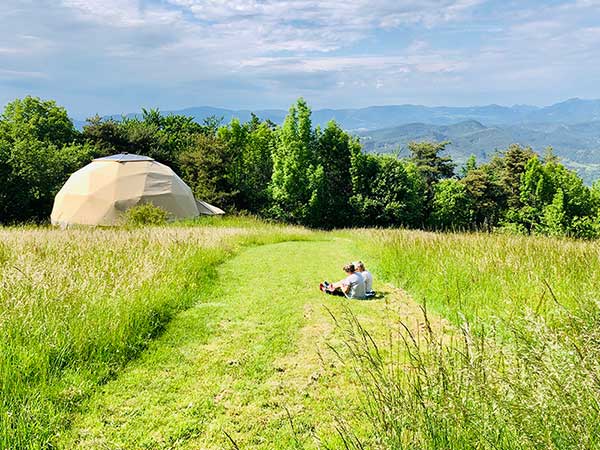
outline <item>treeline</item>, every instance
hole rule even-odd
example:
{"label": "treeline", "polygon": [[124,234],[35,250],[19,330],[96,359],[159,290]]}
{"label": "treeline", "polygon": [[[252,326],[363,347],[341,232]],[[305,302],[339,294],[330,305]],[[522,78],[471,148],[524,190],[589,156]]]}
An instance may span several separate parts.
{"label": "treeline", "polygon": [[282,127],[255,117],[245,123],[234,120],[224,126],[216,117],[199,124],[189,117],[178,115],[165,116],[154,110],[144,110],[139,118],[105,119],[98,117],[90,118],[81,132],[76,130],[65,109],[50,101],[26,96],[7,105],[0,121],[0,222],[46,221],[55,195],[70,174],[94,158],[121,152],[145,154],[170,166],[190,185],[197,197],[230,211],[246,212],[286,222],[321,228],[361,226],[402,227],[442,230],[487,230],[502,229],[516,232],[592,238],[600,235],[600,184],[588,188],[577,175],[563,166],[549,149],[543,157],[517,144],[498,152],[488,163],[478,164],[473,157],[459,169],[444,152],[447,142],[413,142],[408,145],[409,157],[363,154],[359,140],[343,130],[333,121],[324,128],[312,128],[310,107],[301,98],[291,107]]}

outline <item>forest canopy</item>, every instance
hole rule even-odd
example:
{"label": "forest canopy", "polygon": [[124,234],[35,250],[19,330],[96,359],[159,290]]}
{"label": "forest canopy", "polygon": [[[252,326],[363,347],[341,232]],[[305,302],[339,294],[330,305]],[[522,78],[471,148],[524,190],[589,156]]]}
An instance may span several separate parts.
{"label": "forest canopy", "polygon": [[515,144],[496,152],[490,161],[480,163],[473,157],[462,167],[458,167],[445,152],[448,142],[411,142],[406,157],[365,153],[358,138],[345,131],[332,121],[323,128],[312,126],[310,108],[302,98],[292,105],[282,126],[254,116],[246,124],[234,119],[228,125],[213,117],[200,124],[184,115],[163,115],[157,110],[144,110],[136,117],[117,120],[96,116],[89,119],[81,132],[75,128],[65,109],[54,102],[27,96],[7,104],[0,119],[0,223],[42,222],[47,220],[56,194],[70,174],[95,158],[121,152],[144,154],[172,167],[192,189],[197,197],[231,212],[244,212],[271,219],[318,228],[366,226],[419,228],[433,230],[502,230],[518,233],[594,238],[600,236],[600,182],[588,188],[576,173],[567,169],[548,148],[543,156],[529,148]]}

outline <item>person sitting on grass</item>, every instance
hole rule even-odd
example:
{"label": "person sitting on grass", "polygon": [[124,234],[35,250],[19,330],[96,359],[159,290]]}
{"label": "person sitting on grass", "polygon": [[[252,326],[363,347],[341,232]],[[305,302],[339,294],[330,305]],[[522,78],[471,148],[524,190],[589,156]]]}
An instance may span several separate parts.
{"label": "person sitting on grass", "polygon": [[347,264],[342,268],[347,275],[347,277],[335,283],[331,284],[326,281],[320,284],[320,290],[329,295],[344,296],[354,299],[366,299],[365,284],[363,277],[356,272],[353,264]]}
{"label": "person sitting on grass", "polygon": [[365,283],[365,288],[366,296],[371,297],[375,296],[376,292],[372,290],[373,281],[373,277],[371,273],[366,269],[362,261],[354,262],[356,272],[360,274],[363,278]]}

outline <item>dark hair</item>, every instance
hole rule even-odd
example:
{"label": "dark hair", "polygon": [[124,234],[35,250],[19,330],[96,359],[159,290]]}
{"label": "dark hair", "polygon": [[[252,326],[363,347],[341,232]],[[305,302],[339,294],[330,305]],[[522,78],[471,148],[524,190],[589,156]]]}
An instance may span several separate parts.
{"label": "dark hair", "polygon": [[351,273],[355,272],[355,268],[354,264],[346,264],[343,268],[343,269],[345,272],[349,272]]}

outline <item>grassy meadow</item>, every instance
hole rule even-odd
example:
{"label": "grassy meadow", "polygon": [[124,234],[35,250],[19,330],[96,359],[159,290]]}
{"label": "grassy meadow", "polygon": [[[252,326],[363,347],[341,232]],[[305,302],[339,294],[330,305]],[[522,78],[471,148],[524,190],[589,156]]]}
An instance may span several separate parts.
{"label": "grassy meadow", "polygon": [[[0,229],[0,449],[84,449],[195,448],[310,449],[316,448],[427,449],[600,449],[600,317],[599,302],[600,246],[597,242],[484,234],[441,234],[399,230],[349,230],[317,232],[236,217],[159,227],[57,230],[52,228],[20,227]],[[360,257],[375,274],[375,288],[385,295],[369,303],[326,298],[314,288],[320,279],[341,279],[340,265]]]}
{"label": "grassy meadow", "polygon": [[406,289],[418,302],[424,302],[459,325],[466,319],[484,319],[488,322],[498,319],[508,322],[526,313],[536,313],[550,320],[554,317],[563,320],[565,311],[573,311],[599,300],[600,272],[600,242],[512,235],[475,233],[468,234],[434,233],[415,231],[380,230],[367,232],[361,248],[371,256],[380,276]]}
{"label": "grassy meadow", "polygon": [[140,353],[152,338],[161,332],[175,314],[200,300],[214,280],[216,266],[244,246],[283,240],[303,239],[307,233],[297,228],[260,225],[248,220],[208,222],[208,226],[182,226],[121,229],[72,229],[64,231],[50,228],[22,227],[0,229],[0,431],[0,448],[49,448],[59,432],[67,428],[70,411],[98,385],[113,377],[123,365]]}
{"label": "grassy meadow", "polygon": [[[600,297],[600,243],[589,241],[483,234],[440,234],[411,231],[367,231],[360,245],[374,263],[378,274],[409,292],[424,308],[422,334],[403,326],[391,331],[387,345],[378,346],[367,338],[369,331],[355,318],[349,328],[348,340],[363,388],[363,412],[372,424],[381,448],[576,449],[600,448]],[[434,315],[443,316],[454,324],[455,332],[442,334],[428,325]],[[360,441],[351,441],[349,448],[362,448]]]}

